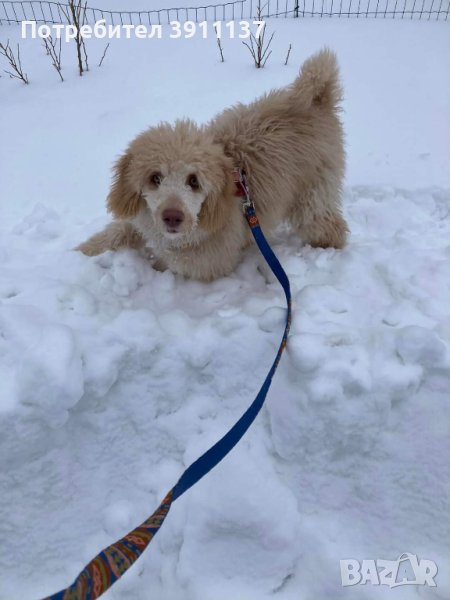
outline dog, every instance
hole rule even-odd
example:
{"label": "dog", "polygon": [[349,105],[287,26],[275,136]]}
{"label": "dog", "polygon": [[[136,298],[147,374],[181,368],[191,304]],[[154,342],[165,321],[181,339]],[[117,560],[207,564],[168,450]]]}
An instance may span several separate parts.
{"label": "dog", "polygon": [[189,120],[178,120],[175,124],[161,123],[137,136],[117,162],[106,206],[115,219],[103,230],[76,248],[89,256],[121,248],[147,249],[152,258],[154,267],[206,282],[230,274],[236,267],[246,246],[251,243],[251,233],[243,215],[240,201],[237,197],[233,173],[236,168],[245,170],[252,199],[263,231],[269,232],[287,220],[304,243],[317,247],[343,248],[348,230],[341,211],[341,199],[345,162],[342,125],[339,119],[341,94],[336,57],[330,50],[325,49],[305,61],[296,80],[287,88],[271,91],[249,105],[238,104],[226,110],[202,127]]}

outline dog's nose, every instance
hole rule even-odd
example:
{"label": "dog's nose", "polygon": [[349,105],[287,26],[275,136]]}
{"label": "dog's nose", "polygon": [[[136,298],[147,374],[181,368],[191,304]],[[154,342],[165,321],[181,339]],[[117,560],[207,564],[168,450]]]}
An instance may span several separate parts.
{"label": "dog's nose", "polygon": [[166,226],[170,228],[177,228],[184,220],[184,214],[181,210],[175,209],[165,209],[162,214],[162,219]]}

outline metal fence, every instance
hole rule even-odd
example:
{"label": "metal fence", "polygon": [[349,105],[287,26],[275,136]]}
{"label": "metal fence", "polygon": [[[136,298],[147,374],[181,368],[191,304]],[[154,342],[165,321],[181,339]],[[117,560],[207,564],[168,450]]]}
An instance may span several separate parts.
{"label": "metal fence", "polygon": [[[322,17],[391,18],[437,20],[448,20],[450,9],[450,0],[265,0],[262,18],[285,18]],[[146,25],[167,24],[175,20],[180,22],[193,21],[224,21],[256,18],[257,0],[235,0],[235,1],[199,7],[171,8],[143,11],[113,11],[87,7],[84,22],[91,24],[103,19],[109,24],[116,25]],[[23,21],[54,24],[67,22],[63,11],[68,7],[66,3],[44,0],[34,0],[12,1],[0,0],[0,25],[9,24],[17,24]]]}

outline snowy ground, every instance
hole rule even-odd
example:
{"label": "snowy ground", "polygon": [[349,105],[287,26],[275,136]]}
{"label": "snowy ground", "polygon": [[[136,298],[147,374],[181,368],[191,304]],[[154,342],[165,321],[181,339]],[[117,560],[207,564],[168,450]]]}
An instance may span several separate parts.
{"label": "snowy ground", "polygon": [[[89,558],[149,515],[185,468],[237,419],[253,398],[270,365],[283,328],[283,296],[278,284],[261,276],[257,250],[250,250],[233,276],[205,285],[154,271],[132,251],[88,259],[70,249],[106,222],[103,203],[108,189],[111,163],[135,134],[152,123],[186,115],[203,122],[232,101],[248,101],[263,91],[292,81],[302,59],[326,43],[338,52],[346,94],[343,117],[347,133],[348,163],[345,211],[352,233],[345,251],[312,250],[291,234],[281,233],[273,245],[291,280],[295,302],[292,336],[264,410],[244,440],[216,470],[178,501],[145,556],[104,598],[141,600],[279,600],[410,598],[444,599],[450,597],[450,435],[450,169],[450,37],[447,23],[391,21],[271,21],[275,34],[274,51],[265,71],[254,70],[240,41],[224,41],[226,63],[219,63],[214,40],[114,40],[102,69],[95,68],[105,42],[90,42],[91,71],[83,80],[75,75],[72,47],[64,48],[65,82],[60,84],[37,40],[22,41],[22,60],[32,83],[26,87],[3,76],[0,83],[0,600],[35,600],[70,583]],[[340,586],[339,559],[395,559],[405,551],[438,563],[437,587]],[[17,40],[17,28],[0,28],[0,39]],[[294,46],[288,67],[282,66],[289,42]]]}

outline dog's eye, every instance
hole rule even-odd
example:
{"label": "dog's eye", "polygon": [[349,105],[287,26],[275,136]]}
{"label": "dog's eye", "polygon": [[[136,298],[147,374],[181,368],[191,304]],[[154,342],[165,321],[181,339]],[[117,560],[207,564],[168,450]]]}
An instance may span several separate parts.
{"label": "dog's eye", "polygon": [[195,174],[190,174],[192,175],[189,175],[187,180],[187,184],[193,191],[197,190],[201,187],[200,186],[197,176]]}
{"label": "dog's eye", "polygon": [[161,173],[157,172],[155,173],[153,173],[150,178],[150,182],[156,186],[159,186],[162,182],[163,177]]}

